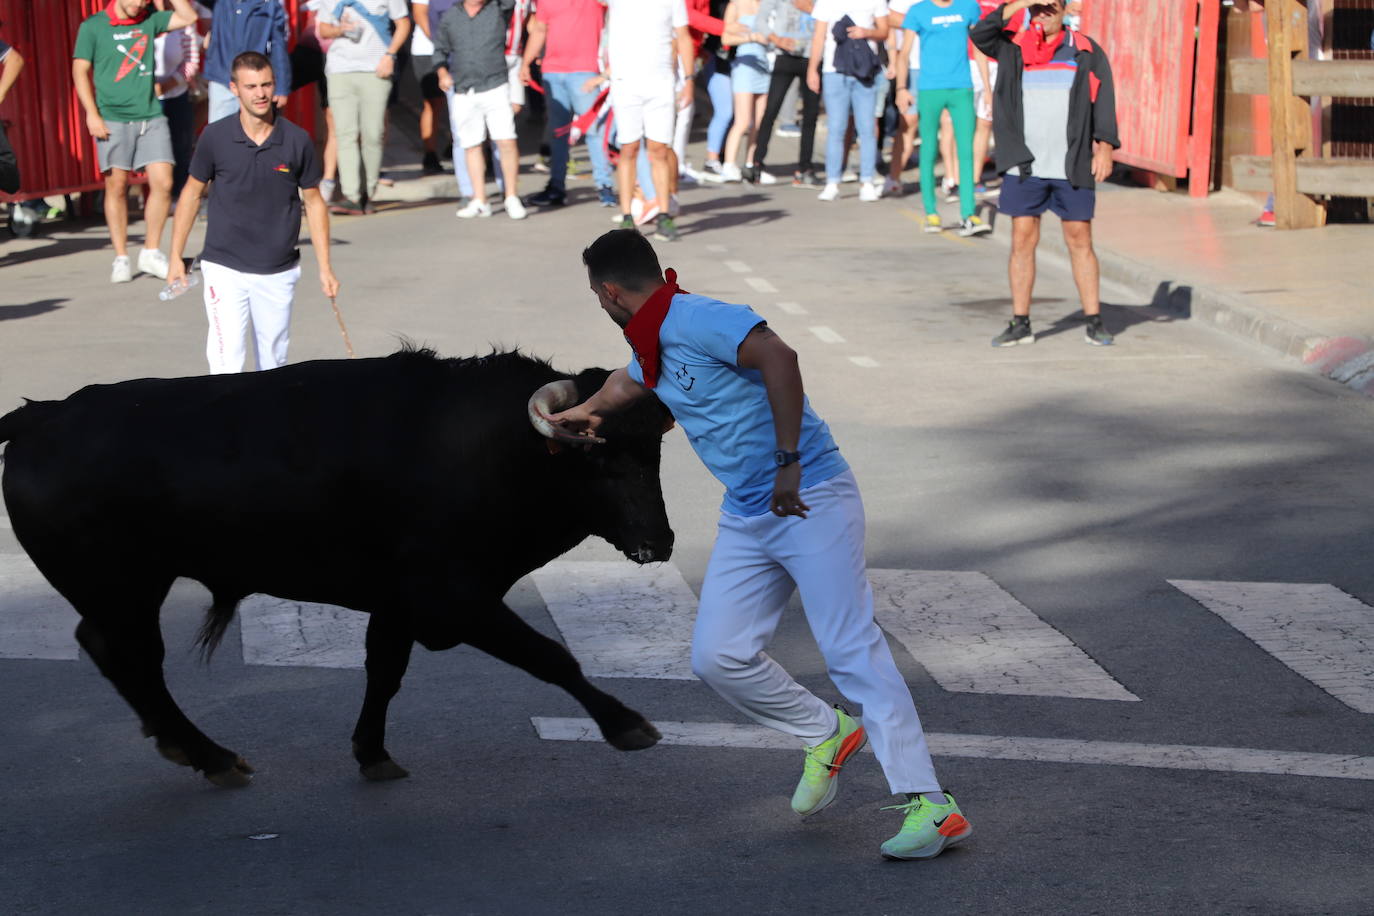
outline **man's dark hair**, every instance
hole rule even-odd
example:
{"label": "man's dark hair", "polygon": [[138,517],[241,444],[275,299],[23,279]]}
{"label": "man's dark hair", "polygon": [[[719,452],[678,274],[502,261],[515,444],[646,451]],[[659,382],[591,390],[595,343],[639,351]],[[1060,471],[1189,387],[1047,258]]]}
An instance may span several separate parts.
{"label": "man's dark hair", "polygon": [[233,59],[231,67],[231,78],[241,70],[260,71],[272,71],[272,66],[270,60],[260,52],[254,51],[246,51],[239,54]]}
{"label": "man's dark hair", "polygon": [[619,229],[606,232],[583,251],[582,259],[594,283],[612,282],[636,292],[657,288],[662,282],[662,273],[658,258],[648,240],[635,229]]}

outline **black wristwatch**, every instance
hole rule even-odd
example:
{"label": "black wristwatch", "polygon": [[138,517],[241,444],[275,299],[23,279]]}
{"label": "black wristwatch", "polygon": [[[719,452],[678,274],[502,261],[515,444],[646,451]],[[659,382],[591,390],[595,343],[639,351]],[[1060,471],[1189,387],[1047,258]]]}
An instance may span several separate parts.
{"label": "black wristwatch", "polygon": [[774,457],[775,463],[778,468],[783,468],[800,461],[802,453],[795,451],[790,452],[779,449],[774,452]]}

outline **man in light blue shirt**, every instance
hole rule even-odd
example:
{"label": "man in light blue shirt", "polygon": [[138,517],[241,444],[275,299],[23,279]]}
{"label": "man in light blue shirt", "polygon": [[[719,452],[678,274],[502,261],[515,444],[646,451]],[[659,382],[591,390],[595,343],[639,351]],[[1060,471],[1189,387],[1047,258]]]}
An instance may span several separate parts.
{"label": "man in light blue shirt", "polygon": [[[590,284],[603,310],[623,329],[636,357],[584,403],[549,419],[594,440],[602,419],[653,393],[672,411],[704,465],[726,486],[716,541],[702,588],[692,647],[692,671],[750,719],[801,739],[806,749],[804,772],[791,800],[794,811],[805,817],[822,809],[835,798],[840,767],[870,739],[893,792],[905,795],[903,828],[880,847],[882,855],[896,859],[928,858],[971,836],[972,829],[953,798],[941,792],[915,706],[874,617],[864,558],[864,514],[858,484],[825,425],[805,397],[797,356],[752,309],[682,292],[671,269],[665,278],[651,244],[633,229],[605,233],[582,253]],[[829,706],[797,682],[765,652],[793,589],[799,589],[807,618],[836,687],[863,708],[862,725],[840,707]]]}

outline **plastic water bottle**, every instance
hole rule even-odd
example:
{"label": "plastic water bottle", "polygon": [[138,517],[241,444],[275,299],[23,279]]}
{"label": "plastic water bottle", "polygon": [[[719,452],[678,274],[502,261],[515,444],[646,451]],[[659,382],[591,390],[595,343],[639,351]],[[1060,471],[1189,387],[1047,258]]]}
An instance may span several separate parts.
{"label": "plastic water bottle", "polygon": [[159,299],[165,301],[176,299],[191,289],[199,285],[200,275],[192,269],[180,280],[167,284],[159,294]]}

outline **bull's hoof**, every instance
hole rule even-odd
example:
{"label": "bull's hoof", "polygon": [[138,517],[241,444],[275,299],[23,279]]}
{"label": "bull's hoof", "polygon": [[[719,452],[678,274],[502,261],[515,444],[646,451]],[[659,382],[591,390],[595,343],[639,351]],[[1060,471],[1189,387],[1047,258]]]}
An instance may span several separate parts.
{"label": "bull's hoof", "polygon": [[390,758],[389,758],[375,763],[360,766],[360,772],[366,780],[378,782],[396,780],[408,777],[410,773]]}
{"label": "bull's hoof", "polygon": [[606,735],[606,740],[618,750],[627,751],[646,749],[655,745],[662,737],[658,730],[646,720],[642,720],[638,725],[612,735]]}
{"label": "bull's hoof", "polygon": [[241,788],[249,786],[252,780],[252,774],[256,771],[240,756],[233,766],[228,769],[213,773],[206,773],[206,778],[217,786],[225,788]]}

